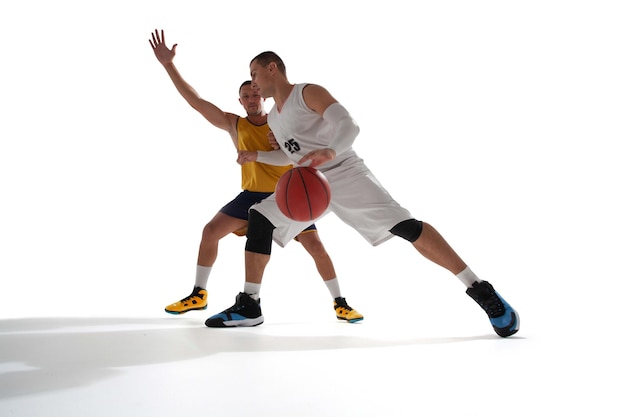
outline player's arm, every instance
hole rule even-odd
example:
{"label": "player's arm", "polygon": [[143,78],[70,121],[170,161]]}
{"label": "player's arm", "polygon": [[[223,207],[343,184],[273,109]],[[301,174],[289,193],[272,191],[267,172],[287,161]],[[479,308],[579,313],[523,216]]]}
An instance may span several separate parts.
{"label": "player's arm", "polygon": [[160,32],[155,30],[150,41],[152,47],[156,57],[165,69],[177,90],[186,101],[207,120],[216,127],[228,131],[231,137],[236,136],[236,124],[238,116],[234,114],[223,111],[212,103],[202,99],[193,87],[187,82],[183,78],[176,67],[173,62],[176,52],[177,43],[170,49],[166,47],[163,29]]}
{"label": "player's arm", "polygon": [[270,151],[238,151],[238,157],[237,162],[241,165],[250,162],[257,162],[267,164],[269,165],[282,166],[292,165],[292,162],[282,150],[274,150]]}
{"label": "player's arm", "polygon": [[173,63],[163,65],[178,91],[187,102],[207,120],[216,127],[227,131],[230,133],[235,131],[237,115],[225,112],[212,103],[201,98],[195,90],[181,76]]}
{"label": "player's arm", "polygon": [[314,167],[322,164],[335,158],[335,156],[350,149],[360,130],[357,124],[345,108],[324,88],[318,85],[310,84],[303,89],[303,97],[306,104],[309,108],[317,113],[333,127],[333,135],[329,140],[329,144],[327,148],[312,151],[303,157],[297,164],[303,164],[308,161],[311,161],[310,166]]}
{"label": "player's arm", "polygon": [[276,138],[273,132],[270,130],[267,135],[269,143],[272,148],[272,149],[276,150],[280,149],[280,146],[279,146]]}

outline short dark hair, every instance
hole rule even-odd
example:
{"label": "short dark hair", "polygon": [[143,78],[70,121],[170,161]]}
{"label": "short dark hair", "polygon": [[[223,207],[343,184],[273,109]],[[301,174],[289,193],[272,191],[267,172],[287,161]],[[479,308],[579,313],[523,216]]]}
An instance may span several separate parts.
{"label": "short dark hair", "polygon": [[242,88],[247,85],[251,85],[252,82],[249,80],[247,80],[245,81],[241,84],[239,88],[239,92],[241,92]]}
{"label": "short dark hair", "polygon": [[270,51],[266,51],[261,53],[251,60],[250,65],[256,60],[261,66],[266,67],[272,62],[276,63],[277,67],[282,74],[286,76],[286,69],[285,65],[283,61],[275,52]]}

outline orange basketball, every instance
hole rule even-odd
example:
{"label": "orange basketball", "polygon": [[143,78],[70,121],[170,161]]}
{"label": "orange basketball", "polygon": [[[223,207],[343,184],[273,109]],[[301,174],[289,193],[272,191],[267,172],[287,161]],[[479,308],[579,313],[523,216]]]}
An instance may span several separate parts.
{"label": "orange basketball", "polygon": [[282,174],[277,184],[275,191],[276,201],[279,208],[283,214],[293,220],[300,221],[310,221],[319,218],[326,210],[330,204],[331,192],[330,185],[327,179],[321,172],[314,168],[308,167],[296,167]]}

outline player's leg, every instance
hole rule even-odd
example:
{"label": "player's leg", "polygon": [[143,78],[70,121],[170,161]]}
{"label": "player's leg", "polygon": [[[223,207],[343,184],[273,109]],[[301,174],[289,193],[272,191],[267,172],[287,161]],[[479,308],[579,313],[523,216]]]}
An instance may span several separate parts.
{"label": "player's leg", "polygon": [[393,233],[411,242],[418,252],[431,261],[447,269],[454,274],[467,286],[466,293],[479,304],[487,314],[496,333],[503,337],[511,336],[519,330],[519,315],[494,289],[489,282],[480,280],[471,270],[434,227],[427,223],[410,219],[399,223],[390,230]]}
{"label": "player's leg", "polygon": [[228,234],[233,233],[247,226],[247,220],[233,217],[222,212],[218,212],[210,222],[206,224],[203,230],[202,237],[199,248],[197,264],[206,267],[212,267],[216,261],[218,253],[219,241]]}
{"label": "player's leg", "polygon": [[[414,229],[413,233],[417,235],[412,243],[419,253],[431,261],[441,266],[456,275],[463,271],[467,266],[457,253],[452,248],[436,229],[426,222],[420,222],[414,221],[419,224],[407,224],[403,227],[401,223],[395,226],[396,230],[402,227]],[[408,240],[413,239],[410,235]],[[395,234],[394,229],[390,231]]]}
{"label": "player's leg", "polygon": [[304,248],[314,260],[317,269],[324,282],[336,278],[336,272],[332,261],[323,244],[315,227],[312,225],[297,236],[296,239]]}
{"label": "player's leg", "polygon": [[334,301],[334,308],[337,319],[344,320],[353,323],[363,320],[363,316],[356,310],[350,307],[342,296],[339,283],[332,260],[325,248],[314,225],[312,225],[297,236],[296,240],[300,242],[313,259],[320,275],[324,281]]}
{"label": "player's leg", "polygon": [[198,253],[195,282],[193,289],[190,295],[165,307],[166,312],[172,314],[183,314],[189,311],[196,310],[206,310],[208,295],[206,290],[207,282],[213,266],[217,258],[219,242],[223,237],[240,229],[247,225],[247,220],[233,217],[222,212],[218,212],[208,224],[204,227]]}
{"label": "player's leg", "polygon": [[191,295],[167,306],[164,311],[173,314],[181,314],[191,310],[201,310],[206,309],[207,301],[206,285],[214,263],[217,257],[219,240],[231,232],[241,236],[240,231],[246,227],[248,218],[248,211],[251,206],[271,194],[243,191],[232,200],[224,206],[220,210],[204,228],[198,253],[195,283]]}
{"label": "player's leg", "polygon": [[[359,160],[356,160],[352,167],[345,163],[335,172],[324,172],[332,185],[333,195],[331,210],[346,223],[354,228],[373,245],[380,244],[395,234],[411,242],[417,251],[428,259],[455,274],[467,287],[466,293],[472,298],[485,310],[496,333],[504,338],[517,332],[519,328],[519,317],[517,313],[493,288],[490,284],[479,279],[438,232],[430,225],[413,219],[409,212],[398,204]],[[349,168],[359,168],[357,175],[343,176]]]}
{"label": "player's leg", "polygon": [[249,215],[247,238],[245,256],[245,280],[244,291],[237,295],[235,304],[229,308],[208,318],[205,322],[206,327],[248,327],[262,324],[264,319],[261,311],[259,293],[264,271],[270,259],[274,226],[267,218],[252,208]]}

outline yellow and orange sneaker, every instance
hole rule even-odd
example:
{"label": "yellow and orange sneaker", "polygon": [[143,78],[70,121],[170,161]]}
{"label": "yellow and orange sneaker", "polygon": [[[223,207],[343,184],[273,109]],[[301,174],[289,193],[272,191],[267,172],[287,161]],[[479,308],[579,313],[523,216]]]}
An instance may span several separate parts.
{"label": "yellow and orange sneaker", "polygon": [[337,297],[334,301],[334,308],[336,313],[336,317],[341,320],[344,320],[350,323],[354,323],[360,321],[364,318],[360,313],[349,306],[346,301],[344,297]]}
{"label": "yellow and orange sneaker", "polygon": [[183,314],[189,311],[194,310],[205,310],[207,307],[207,291],[199,287],[194,287],[193,292],[189,296],[182,299],[176,302],[165,307],[165,312],[172,314]]}

